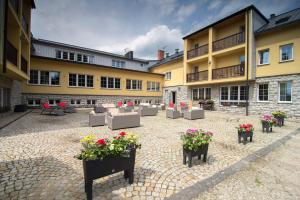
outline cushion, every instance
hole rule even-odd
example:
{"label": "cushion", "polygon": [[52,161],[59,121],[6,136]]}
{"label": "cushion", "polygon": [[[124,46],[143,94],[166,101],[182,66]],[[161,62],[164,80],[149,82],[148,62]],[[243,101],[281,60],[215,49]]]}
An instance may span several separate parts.
{"label": "cushion", "polygon": [[170,102],[169,105],[170,108],[174,108],[174,103],[172,102]]}
{"label": "cushion", "polygon": [[124,104],[121,102],[117,102],[117,106],[120,107]]}
{"label": "cushion", "polygon": [[48,109],[52,107],[48,104],[50,103],[44,103],[43,106],[43,108]]}
{"label": "cushion", "polygon": [[134,106],[134,103],[132,102],[127,102],[127,106]]}

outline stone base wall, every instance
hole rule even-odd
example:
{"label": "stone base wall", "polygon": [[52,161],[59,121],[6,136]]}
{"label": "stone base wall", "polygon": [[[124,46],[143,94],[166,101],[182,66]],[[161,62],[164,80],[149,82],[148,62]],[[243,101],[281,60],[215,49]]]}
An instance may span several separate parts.
{"label": "stone base wall", "polygon": [[[8,94],[9,104],[10,110],[14,110],[15,105],[21,104],[22,102],[22,85],[21,81],[10,79],[3,76],[0,76],[0,88],[3,88],[9,92],[6,92],[6,96]],[[0,104],[0,108],[3,103],[2,101]]]}
{"label": "stone base wall", "polygon": [[105,103],[113,103],[115,104],[120,101],[124,102],[125,101],[130,101],[134,102],[137,100],[143,103],[149,102],[154,103],[161,103],[162,101],[162,97],[141,97],[135,96],[137,97],[129,96],[110,96],[94,95],[96,96],[90,95],[65,95],[45,94],[23,94],[23,103],[27,104],[28,99],[40,99],[41,103],[48,102],[49,99],[58,99],[62,102],[67,102],[69,105],[71,102],[71,100],[80,100],[80,105],[77,106],[82,107],[88,107],[87,102],[87,100],[96,100],[96,104]]}
{"label": "stone base wall", "polygon": [[172,96],[171,96],[173,91],[176,92],[176,103],[179,105],[180,102],[187,102],[189,101],[190,91],[189,91],[187,86],[175,86],[171,87],[167,87],[163,88],[163,102],[168,106],[171,101]]}
{"label": "stone base wall", "polygon": [[[285,111],[288,115],[290,117],[295,117],[299,118],[300,116],[300,75],[298,74],[299,75],[294,75],[278,76],[262,78],[257,78],[254,87],[255,87],[255,91],[253,97],[254,101],[251,102],[250,107],[251,114],[259,114],[270,113],[277,110]],[[285,81],[292,81],[292,102],[290,103],[280,103],[278,102],[279,88],[279,83]],[[257,101],[257,97],[258,91],[257,93],[259,83],[268,83],[269,91],[269,101],[267,102],[259,102]]]}

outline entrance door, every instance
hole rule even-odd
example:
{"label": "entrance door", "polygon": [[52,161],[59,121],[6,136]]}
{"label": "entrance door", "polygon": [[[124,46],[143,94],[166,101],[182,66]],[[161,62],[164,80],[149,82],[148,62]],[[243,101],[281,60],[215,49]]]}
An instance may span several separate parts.
{"label": "entrance door", "polygon": [[176,104],[176,91],[172,91],[172,103]]}

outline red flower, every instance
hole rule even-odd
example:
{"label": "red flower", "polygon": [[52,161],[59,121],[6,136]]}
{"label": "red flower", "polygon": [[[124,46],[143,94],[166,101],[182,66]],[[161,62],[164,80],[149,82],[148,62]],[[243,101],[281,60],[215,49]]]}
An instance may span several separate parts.
{"label": "red flower", "polygon": [[105,139],[99,139],[96,143],[99,145],[105,145],[106,143]]}
{"label": "red flower", "polygon": [[120,132],[119,135],[123,137],[124,136],[127,134],[124,132]]}
{"label": "red flower", "polygon": [[247,132],[250,132],[251,130],[250,126],[249,128],[248,126],[246,129]]}

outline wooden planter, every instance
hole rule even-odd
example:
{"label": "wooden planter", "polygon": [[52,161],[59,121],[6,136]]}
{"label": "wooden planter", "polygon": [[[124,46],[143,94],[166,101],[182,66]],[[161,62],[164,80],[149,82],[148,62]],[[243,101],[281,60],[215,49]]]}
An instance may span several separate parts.
{"label": "wooden planter", "polygon": [[277,124],[279,127],[284,126],[284,118],[282,117],[275,117],[277,121]]}
{"label": "wooden planter", "polygon": [[83,160],[84,179],[85,181],[85,191],[87,196],[87,200],[91,200],[92,198],[92,190],[93,180],[113,174],[122,171],[124,171],[124,178],[127,179],[128,177],[129,184],[132,184],[134,179],[134,169],[136,153],[136,148],[135,150],[134,148],[130,150],[130,154],[129,157],[115,156],[107,157],[102,160]]}
{"label": "wooden planter", "polygon": [[253,134],[253,132],[244,132],[238,131],[238,143],[241,143],[242,137],[243,139],[243,144],[245,145],[247,141],[248,136],[250,138],[250,142],[252,142]]}
{"label": "wooden planter", "polygon": [[188,157],[188,167],[192,168],[192,158],[196,156],[198,156],[199,161],[201,159],[201,155],[203,155],[203,162],[206,162],[208,149],[209,144],[205,144],[201,146],[202,147],[195,151],[194,151],[186,149],[183,148],[183,164],[186,164],[187,160]]}
{"label": "wooden planter", "polygon": [[272,132],[272,124],[271,126],[268,122],[262,121],[262,128],[263,132],[268,132],[266,133]]}

